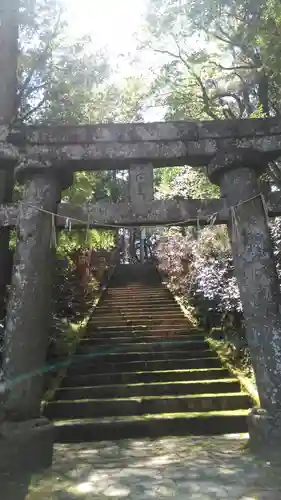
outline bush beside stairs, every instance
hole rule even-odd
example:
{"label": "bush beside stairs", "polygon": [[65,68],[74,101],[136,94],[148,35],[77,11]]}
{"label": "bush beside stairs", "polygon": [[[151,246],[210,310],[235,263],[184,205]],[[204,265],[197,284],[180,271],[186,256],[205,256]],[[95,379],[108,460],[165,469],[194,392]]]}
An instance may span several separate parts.
{"label": "bush beside stairs", "polygon": [[210,349],[203,332],[193,328],[170,292],[162,283],[156,269],[151,265],[119,265],[88,324],[86,337],[82,339],[68,369],[66,377],[55,394],[54,399],[45,406],[44,414],[56,424],[57,441],[62,443],[176,435],[211,435],[247,432],[246,418],[252,401],[248,394],[242,392],[239,381],[224,368],[215,352]]}

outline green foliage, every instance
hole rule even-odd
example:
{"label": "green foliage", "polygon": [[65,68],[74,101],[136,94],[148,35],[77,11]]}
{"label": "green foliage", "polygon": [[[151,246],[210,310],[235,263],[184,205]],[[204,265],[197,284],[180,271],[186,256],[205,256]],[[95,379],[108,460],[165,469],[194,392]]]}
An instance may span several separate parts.
{"label": "green foliage", "polygon": [[192,167],[178,167],[171,169],[164,169],[169,173],[164,173],[161,180],[158,184],[157,197],[160,198],[183,198],[187,199],[190,198],[197,199],[216,198],[220,195],[218,187],[210,183],[203,169],[196,169]]}
{"label": "green foliage", "polygon": [[168,116],[203,119],[205,115],[212,118],[243,117],[250,116],[261,109],[263,115],[279,113],[280,107],[280,27],[281,17],[279,0],[252,0],[233,2],[226,0],[199,0],[175,2],[167,0],[151,0],[144,43],[146,47],[165,57],[155,84],[160,96],[159,87],[165,88],[168,97],[165,100]]}
{"label": "green foliage", "polygon": [[[279,0],[250,0],[234,2],[229,0],[184,0],[176,2],[172,0],[150,0],[146,22],[139,47],[145,55],[147,51],[155,54],[154,80],[151,87],[151,92],[155,105],[162,106],[166,111],[165,118],[169,120],[191,120],[244,118],[251,117],[258,118],[280,114],[281,90],[281,65],[280,61],[281,43],[280,31],[281,25],[281,5]],[[187,196],[200,197],[200,192],[208,197],[213,195],[212,188],[207,186],[201,170],[194,173],[191,169],[185,173],[187,189],[172,189],[164,176],[161,181],[158,174],[157,181],[163,196],[180,195],[184,192]],[[280,186],[280,164],[276,163],[267,170],[272,182]],[[197,189],[192,189],[195,179],[198,185]],[[178,174],[173,175],[178,181]]]}
{"label": "green foliage", "polygon": [[113,73],[106,51],[99,50],[93,53],[93,42],[89,36],[85,36],[81,39],[70,41],[67,37],[67,25],[63,18],[63,4],[58,0],[22,0],[21,17],[19,71],[19,113],[18,120],[23,121],[56,124],[100,123],[110,121],[128,121],[141,119],[141,104],[147,92],[146,84],[140,78],[130,77],[118,83],[113,84],[111,78]]}
{"label": "green foliage", "polygon": [[74,229],[69,232],[67,231],[62,231],[60,234],[58,243],[57,248],[57,253],[61,256],[65,255],[69,255],[72,251],[78,248],[90,248],[101,249],[109,250],[114,247],[114,232],[107,230],[102,231],[100,230],[88,230],[84,228],[77,230]]}
{"label": "green foliage", "polygon": [[[103,123],[111,121],[141,121],[141,111],[143,102],[147,94],[147,87],[143,80],[133,76],[114,83],[112,79],[113,73],[106,51],[94,51],[91,38],[86,36],[78,40],[70,41],[67,37],[67,25],[64,19],[63,5],[60,0],[22,0],[20,18],[20,50],[18,75],[19,79],[18,100],[18,122],[47,124],[48,125],[73,125],[85,123]],[[127,191],[126,178],[122,173],[110,172],[78,172],[70,189],[63,193],[63,200],[79,205],[105,199],[115,202],[126,199]],[[64,241],[64,249],[80,245],[85,235],[83,231],[74,231],[70,233],[65,233],[61,239],[60,247]],[[101,246],[101,238],[107,247],[106,232],[92,232],[91,245]],[[16,201],[21,198],[23,190],[17,189],[15,196]]]}

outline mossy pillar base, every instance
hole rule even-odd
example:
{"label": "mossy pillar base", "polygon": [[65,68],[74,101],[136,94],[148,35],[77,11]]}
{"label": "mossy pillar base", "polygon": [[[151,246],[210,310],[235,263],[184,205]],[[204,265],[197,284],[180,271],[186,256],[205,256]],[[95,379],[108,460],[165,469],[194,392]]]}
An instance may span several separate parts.
{"label": "mossy pillar base", "polygon": [[0,425],[0,480],[1,498],[8,500],[25,500],[33,475],[41,473],[52,464],[53,449],[53,445],[55,429],[45,418],[41,418],[24,422],[2,422]]}
{"label": "mossy pillar base", "polygon": [[263,409],[258,408],[254,408],[248,417],[248,425],[250,438],[249,441],[249,446],[250,450],[266,459],[277,461],[281,464],[281,411],[275,411],[271,414]]}

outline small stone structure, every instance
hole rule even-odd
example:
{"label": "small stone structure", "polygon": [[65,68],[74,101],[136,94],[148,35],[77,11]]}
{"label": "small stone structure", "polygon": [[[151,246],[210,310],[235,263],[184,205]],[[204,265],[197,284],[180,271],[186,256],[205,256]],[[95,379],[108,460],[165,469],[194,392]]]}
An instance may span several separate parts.
{"label": "small stone structure", "polygon": [[[142,209],[142,207],[147,207],[147,203],[152,202],[154,197],[153,164],[141,164],[137,165],[131,165],[129,172],[129,199],[131,212],[130,217],[130,221],[136,221],[136,216]],[[139,233],[140,247],[140,263],[144,263],[145,258],[144,235],[145,228],[137,227],[130,230],[130,245],[132,257],[135,257],[136,249],[135,245],[137,232]],[[147,212],[145,215],[145,220],[147,217]],[[118,207],[115,207],[118,213]],[[129,208],[127,204],[127,209]],[[116,211],[115,216],[116,218]]]}
{"label": "small stone structure", "polygon": [[[7,68],[6,56],[15,46],[16,31],[12,15],[15,9],[16,0],[4,1],[8,22],[0,25],[0,45],[8,50],[0,53],[0,167],[3,185],[1,192],[0,224],[9,227],[16,224],[18,236],[5,336],[4,365],[4,378],[1,385],[0,430],[0,468],[9,461],[15,466],[27,453],[36,467],[51,463],[52,427],[41,417],[42,373],[46,352],[51,287],[48,263],[51,258],[50,241],[55,220],[59,226],[65,225],[65,218],[74,218],[73,225],[79,225],[83,219],[90,227],[108,224],[130,227],[174,223],[188,224],[207,223],[212,215],[215,222],[228,224],[233,257],[243,305],[248,340],[256,375],[262,410],[253,412],[248,419],[252,442],[269,447],[281,443],[281,323],[280,308],[281,300],[268,226],[267,215],[281,215],[281,205],[278,193],[272,194],[265,201],[260,192],[259,177],[269,161],[281,155],[281,119],[228,120],[220,122],[186,122],[115,124],[69,127],[44,127],[26,126],[15,130],[11,125],[14,112],[15,88],[11,83],[16,77],[16,63]],[[135,179],[131,186],[131,193],[135,192],[130,202],[116,205],[104,203],[92,206],[74,207],[60,202],[61,190],[70,185],[73,171],[110,169],[133,169]],[[176,200],[161,201],[153,200],[152,168],[184,164],[207,167],[210,180],[221,187],[221,200]],[[25,195],[20,207],[9,204],[11,190],[8,186],[15,166],[15,177],[25,184]],[[144,191],[139,192],[140,180],[147,186]],[[0,251],[0,271],[5,255]],[[20,143],[20,152],[15,146]]]}

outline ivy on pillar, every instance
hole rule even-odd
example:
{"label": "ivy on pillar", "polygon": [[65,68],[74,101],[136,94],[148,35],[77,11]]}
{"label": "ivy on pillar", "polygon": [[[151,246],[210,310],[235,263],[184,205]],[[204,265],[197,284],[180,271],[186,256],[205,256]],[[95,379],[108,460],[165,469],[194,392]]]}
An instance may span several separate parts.
{"label": "ivy on pillar", "polygon": [[41,405],[44,376],[44,367],[46,358],[49,328],[51,319],[51,310],[52,272],[50,268],[52,264],[52,234],[55,230],[54,223],[54,217],[49,213],[56,213],[63,186],[61,176],[48,165],[29,164],[18,166],[16,173],[20,181],[25,183],[25,193],[20,209],[17,231],[18,240],[15,255],[10,299],[8,305],[4,349],[3,369],[4,373],[4,400],[2,406],[3,412],[0,424],[0,436],[6,436],[8,442],[11,438],[11,429],[19,434],[27,450],[33,450],[36,463],[36,451],[41,450],[41,456],[44,461],[44,443],[50,445],[48,449],[52,450],[52,429],[47,420],[41,417]]}
{"label": "ivy on pillar", "polygon": [[245,320],[248,344],[255,373],[261,408],[253,410],[249,417],[250,444],[259,449],[268,449],[277,444],[280,448],[281,442],[281,310],[281,298],[272,245],[264,200],[260,192],[259,178],[266,166],[266,159],[261,153],[251,149],[233,148],[228,150],[219,152],[208,167],[209,178],[214,183],[219,185],[221,190],[221,196],[225,198],[229,209],[229,221],[228,228],[232,249],[235,271],[238,282]]}

